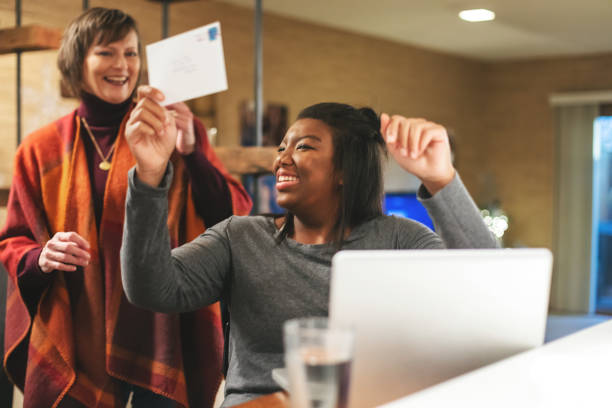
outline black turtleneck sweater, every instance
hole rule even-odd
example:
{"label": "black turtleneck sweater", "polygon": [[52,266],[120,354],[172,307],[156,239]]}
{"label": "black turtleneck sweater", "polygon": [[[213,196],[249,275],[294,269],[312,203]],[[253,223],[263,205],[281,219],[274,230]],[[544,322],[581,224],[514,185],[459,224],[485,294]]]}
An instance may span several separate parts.
{"label": "black turtleneck sweater", "polygon": [[[224,177],[201,152],[201,141],[199,137],[207,137],[205,135],[196,135],[196,147],[192,153],[183,156],[192,188],[194,203],[197,213],[203,219],[206,226],[210,227],[233,214],[230,190]],[[132,105],[131,98],[120,104],[112,104],[104,101],[91,94],[83,93],[77,112],[78,117],[85,118],[105,158],[115,142],[121,123]],[[44,274],[37,263],[43,247],[41,247],[27,252],[21,261],[18,272],[19,284],[23,291],[24,297],[31,311],[34,311],[39,297],[50,278],[55,273]],[[108,171],[100,170],[99,165],[102,160],[97,152],[85,127],[81,123],[80,130],[80,137],[84,144],[88,164],[89,176],[92,188],[92,202],[98,228],[102,217],[103,201]],[[112,162],[113,154],[108,160]]]}

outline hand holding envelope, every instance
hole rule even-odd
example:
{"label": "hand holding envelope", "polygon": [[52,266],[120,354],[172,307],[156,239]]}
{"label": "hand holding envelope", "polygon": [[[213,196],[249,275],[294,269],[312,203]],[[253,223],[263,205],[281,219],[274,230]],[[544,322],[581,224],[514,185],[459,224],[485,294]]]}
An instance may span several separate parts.
{"label": "hand holding envelope", "polygon": [[221,37],[220,24],[216,22],[146,46],[147,51],[150,86],[141,86],[138,90],[138,101],[126,124],[126,138],[135,161],[138,178],[149,185],[158,186],[164,173],[169,159],[175,148],[182,154],[190,154],[195,146],[195,135],[193,127],[193,115],[189,109],[182,101],[228,89]]}
{"label": "hand holding envelope", "polygon": [[228,89],[225,66],[220,23],[215,22],[205,26],[194,29],[146,46],[149,77],[149,84],[162,91],[165,96],[163,106],[222,91]]}
{"label": "hand holding envelope", "polygon": [[162,92],[150,86],[140,86],[137,91],[138,101],[131,113],[126,124],[125,131],[126,139],[131,152],[136,162],[136,172],[140,180],[154,187],[158,186],[164,174],[170,157],[176,146],[178,130],[174,114],[159,104],[165,99]]}

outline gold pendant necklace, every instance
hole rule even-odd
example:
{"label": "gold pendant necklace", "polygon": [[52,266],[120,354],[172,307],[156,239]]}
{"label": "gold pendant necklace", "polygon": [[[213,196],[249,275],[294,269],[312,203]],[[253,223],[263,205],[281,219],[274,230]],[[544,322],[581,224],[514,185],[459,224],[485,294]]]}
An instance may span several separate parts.
{"label": "gold pendant necklace", "polygon": [[110,170],[111,164],[109,159],[113,152],[115,147],[115,143],[111,148],[105,158],[103,154],[89,127],[88,123],[86,122],[85,118],[81,118],[81,119],[92,142],[99,156],[102,160],[98,166],[101,170],[106,171]]}

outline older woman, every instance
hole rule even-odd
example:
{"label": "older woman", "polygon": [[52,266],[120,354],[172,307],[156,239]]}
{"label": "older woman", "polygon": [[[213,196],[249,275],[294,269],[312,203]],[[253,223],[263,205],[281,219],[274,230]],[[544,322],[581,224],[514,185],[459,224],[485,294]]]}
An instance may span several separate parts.
{"label": "older woman", "polygon": [[181,315],[151,313],[128,303],[121,288],[119,258],[128,170],[135,163],[124,137],[126,127],[145,133],[162,129],[177,136],[169,156],[175,170],[169,198],[169,213],[164,225],[173,247],[186,242],[233,213],[246,215],[250,208],[250,200],[239,183],[229,176],[209,145],[204,128],[183,103],[164,108],[157,103],[164,98],[160,91],[146,87],[136,107],[132,99],[139,79],[141,63],[139,38],[135,20],[119,10],[92,8],[74,20],[66,30],[57,62],[65,81],[82,101],[75,111],[29,135],[18,149],[5,226],[0,235],[0,256],[9,273],[9,298],[7,302],[5,367],[12,380],[24,393],[24,407],[77,406],[115,407],[124,406],[131,393],[133,406],[211,406],[220,380],[221,335],[217,309],[212,307]]}
{"label": "older woman", "polygon": [[[176,138],[174,133],[144,135],[138,132],[129,132],[126,136],[136,161],[135,169],[130,173],[124,234],[121,252],[122,278],[128,298],[136,304],[156,311],[177,312],[194,310],[221,299],[229,303],[231,327],[225,406],[230,406],[279,389],[271,377],[271,369],[283,366],[281,328],[284,321],[293,317],[327,315],[331,258],[338,249],[481,248],[497,245],[452,165],[448,137],[443,126],[421,119],[411,119],[383,114],[380,118],[369,108],[356,109],[345,104],[323,103],[303,109],[281,143],[274,166],[278,204],[288,211],[281,217],[232,217],[208,230],[193,241],[171,251],[168,244],[171,238],[163,227],[168,209],[167,193],[172,187],[174,165],[167,162]],[[381,215],[382,183],[381,157],[385,144],[399,165],[422,180],[419,196],[433,219],[439,235],[417,222]]]}

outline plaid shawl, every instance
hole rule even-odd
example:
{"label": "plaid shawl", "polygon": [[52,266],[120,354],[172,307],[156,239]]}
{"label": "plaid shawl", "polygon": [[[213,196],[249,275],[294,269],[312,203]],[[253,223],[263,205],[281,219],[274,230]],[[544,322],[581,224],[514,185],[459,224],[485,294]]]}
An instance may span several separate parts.
{"label": "plaid shawl", "polygon": [[[128,302],[122,290],[119,259],[127,184],[127,171],[135,164],[123,135],[127,114],[122,123],[106,185],[102,217],[98,231],[91,202],[92,194],[84,146],[80,138],[79,119],[75,111],[29,135],[16,154],[14,177],[10,192],[6,224],[0,235],[0,258],[9,273],[6,322],[4,368],[24,394],[24,408],[70,405],[67,401],[77,401],[86,406],[117,407],[118,379],[141,386],[175,400],[183,406],[212,407],[221,376],[222,336],[217,305],[181,315],[154,313],[137,308]],[[36,314],[30,316],[17,281],[17,271],[24,254],[43,245],[57,231],[75,231],[91,243],[90,265],[71,273],[57,272],[40,298]],[[184,164],[177,152],[171,157],[175,170],[173,184],[169,194],[169,212],[168,225],[173,246],[189,241],[206,229],[196,213]],[[227,173],[204,136],[202,140],[202,149],[206,157],[225,175],[232,196],[233,213],[247,214],[252,203],[243,188]],[[203,126],[196,120],[196,131],[202,136]]]}

